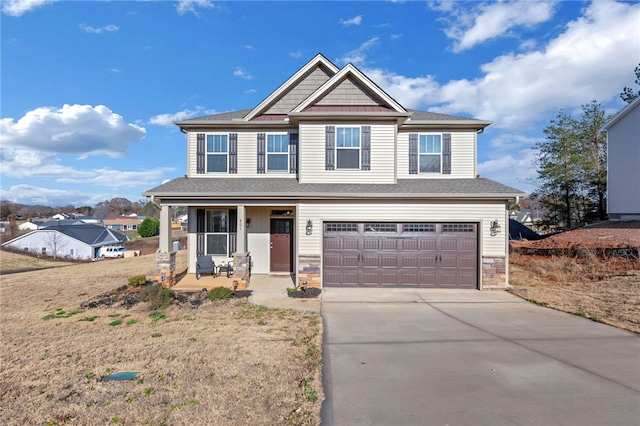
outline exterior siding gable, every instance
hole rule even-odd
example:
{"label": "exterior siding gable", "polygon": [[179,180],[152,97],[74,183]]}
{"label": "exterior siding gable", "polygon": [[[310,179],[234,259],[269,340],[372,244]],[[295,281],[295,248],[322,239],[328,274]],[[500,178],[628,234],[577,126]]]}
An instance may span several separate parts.
{"label": "exterior siding gable", "polygon": [[331,91],[317,102],[316,105],[364,105],[368,106],[373,105],[384,105],[383,103],[354,79],[351,76],[350,78],[346,78]]}
{"label": "exterior siding gable", "polygon": [[275,103],[266,110],[263,114],[286,114],[295,108],[299,104],[327,81],[333,74],[323,66],[319,65],[294,86]]}

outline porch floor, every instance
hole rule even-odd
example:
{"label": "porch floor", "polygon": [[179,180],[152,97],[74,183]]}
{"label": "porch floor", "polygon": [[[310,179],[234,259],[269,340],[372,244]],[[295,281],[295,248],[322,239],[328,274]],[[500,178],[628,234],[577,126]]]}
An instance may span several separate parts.
{"label": "porch floor", "polygon": [[[253,304],[266,306],[271,308],[284,309],[290,309],[320,312],[321,302],[321,295],[317,298],[292,298],[287,295],[287,288],[294,287],[294,277],[290,275],[281,275],[255,274],[250,276],[250,282],[246,289],[252,291],[249,300]],[[214,278],[210,275],[201,276],[199,280],[196,279],[195,274],[184,273],[177,276],[177,283],[171,289],[175,291],[199,291],[203,289],[209,290],[213,288],[222,286],[229,288],[233,288],[233,276],[227,278],[225,274]]]}

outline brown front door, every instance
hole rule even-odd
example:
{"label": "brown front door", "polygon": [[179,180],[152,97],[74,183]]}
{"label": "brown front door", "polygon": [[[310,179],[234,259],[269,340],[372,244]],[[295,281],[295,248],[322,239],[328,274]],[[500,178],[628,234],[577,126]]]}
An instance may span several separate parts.
{"label": "brown front door", "polygon": [[270,255],[270,268],[271,272],[291,272],[292,236],[293,219],[271,219]]}

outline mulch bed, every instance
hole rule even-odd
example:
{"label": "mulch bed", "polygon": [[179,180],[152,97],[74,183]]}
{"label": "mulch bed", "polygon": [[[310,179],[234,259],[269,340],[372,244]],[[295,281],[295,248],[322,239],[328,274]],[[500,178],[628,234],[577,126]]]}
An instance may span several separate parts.
{"label": "mulch bed", "polygon": [[321,292],[321,289],[315,288],[308,288],[304,290],[302,290],[302,289],[294,291],[288,291],[288,296],[294,298],[315,298],[319,296]]}
{"label": "mulch bed", "polygon": [[[153,283],[149,283],[143,286],[133,287],[126,285],[117,288],[109,292],[100,295],[91,300],[82,303],[79,308],[88,309],[104,307],[115,307],[129,309],[142,302],[140,296],[140,292],[145,288],[159,284]],[[208,300],[208,291],[204,288],[203,290],[190,292],[186,291],[172,292],[172,304],[182,306],[199,307]],[[251,294],[253,290],[234,291],[233,298],[248,298]]]}

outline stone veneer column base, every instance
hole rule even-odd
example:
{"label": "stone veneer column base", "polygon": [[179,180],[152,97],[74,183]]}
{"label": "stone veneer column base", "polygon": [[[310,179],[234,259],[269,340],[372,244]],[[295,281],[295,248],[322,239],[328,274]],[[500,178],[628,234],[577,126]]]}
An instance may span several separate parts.
{"label": "stone veneer column base", "polygon": [[250,263],[251,261],[250,252],[234,252],[233,255],[233,281],[238,283],[237,284],[236,290],[246,290],[250,283],[251,267]]}
{"label": "stone veneer column base", "polygon": [[503,290],[507,288],[506,259],[505,257],[482,257],[482,290]]}
{"label": "stone veneer column base", "polygon": [[176,252],[156,252],[156,281],[166,287],[173,287],[176,283],[176,278],[175,274],[176,264],[175,257],[176,259]]}
{"label": "stone veneer column base", "polygon": [[321,259],[320,255],[299,255],[299,272],[297,278],[298,284],[296,285],[301,286],[305,281],[308,288],[321,288]]}

